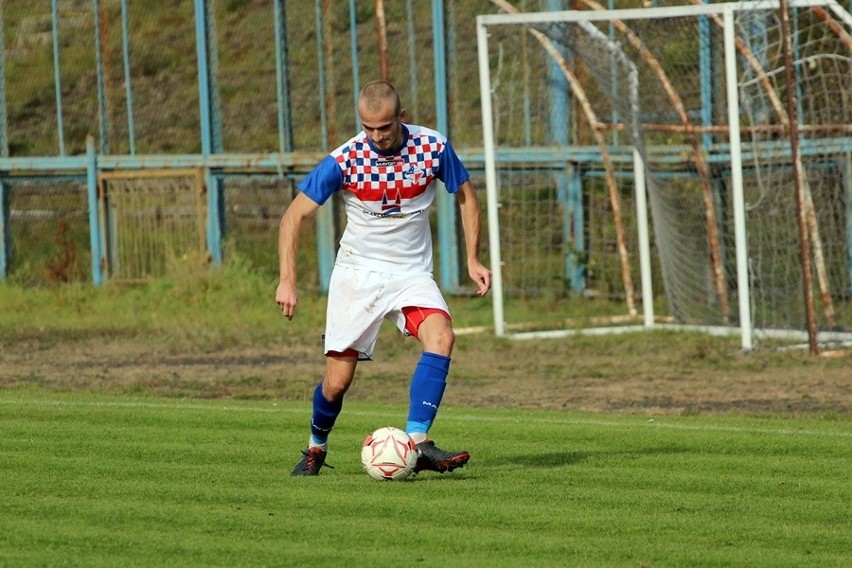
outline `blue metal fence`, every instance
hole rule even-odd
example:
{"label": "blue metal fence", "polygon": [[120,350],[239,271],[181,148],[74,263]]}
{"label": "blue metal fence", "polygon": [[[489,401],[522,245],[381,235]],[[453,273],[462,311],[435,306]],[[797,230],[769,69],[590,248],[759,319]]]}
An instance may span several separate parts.
{"label": "blue metal fence", "polygon": [[[269,176],[290,184],[358,126],[356,95],[363,78],[374,79],[386,63],[391,79],[405,98],[412,121],[433,125],[451,137],[464,160],[475,170],[482,162],[478,102],[468,84],[476,83],[474,15],[499,11],[490,0],[388,0],[382,3],[354,0],[348,2],[264,0],[199,1],[165,4],[156,0],[69,2],[52,1],[48,3],[0,2],[0,278],[6,277],[14,253],[10,217],[10,186],[24,182],[50,183],[57,179],[75,179],[87,194],[91,279],[97,285],[104,281],[97,202],[98,172],[115,169],[201,168],[208,194],[207,246],[213,263],[223,262],[227,181],[235,176]],[[571,145],[569,95],[560,73],[551,71],[547,140],[535,140],[522,158],[552,166],[564,217],[565,277],[575,292],[586,287],[582,175],[595,175],[572,165],[600,163],[597,150]],[[459,287],[459,249],[454,201],[440,192],[437,208],[439,282],[445,290]],[[322,208],[316,234],[320,289],[325,289],[334,257],[336,219],[333,209]],[[702,124],[710,125],[712,56],[704,25],[699,43],[702,60]],[[387,62],[375,45],[377,4],[383,4],[391,44]],[[519,0],[516,4],[525,10],[557,10],[572,7],[569,0]],[[641,0],[608,1],[611,7],[641,6]],[[525,111],[522,128],[526,133],[537,118]]]}
{"label": "blue metal fence", "polygon": [[[348,42],[338,18],[344,14],[339,4],[320,1],[285,4],[285,0],[229,2],[224,8],[210,0],[193,0],[195,61],[180,61],[180,66],[165,73],[148,67],[158,63],[174,67],[174,61],[147,62],[158,57],[157,35],[146,27],[153,12],[174,25],[173,35],[186,35],[188,10],[148,1],[115,4],[92,0],[89,11],[54,0],[50,1],[49,24],[55,117],[41,117],[52,124],[57,150],[51,156],[41,131],[26,132],[20,103],[7,104],[7,85],[17,94],[23,74],[18,66],[7,67],[9,48],[0,49],[0,81],[13,75],[15,83],[0,82],[0,173],[0,239],[0,279],[6,275],[12,253],[6,176],[45,181],[54,176],[72,176],[88,186],[93,282],[99,284],[104,280],[97,214],[97,172],[114,166],[131,169],[182,167],[188,163],[203,169],[209,198],[207,244],[213,263],[222,262],[223,216],[223,173],[229,169],[251,174],[270,173],[293,178],[307,171],[320,153],[341,141],[339,119],[336,101],[340,93],[350,94],[358,127],[356,96],[365,67],[375,65],[374,50],[364,44],[373,20],[366,2],[348,1],[345,13],[348,17]],[[447,48],[448,19],[491,9],[488,2],[445,5],[442,0],[416,4],[410,0],[386,4],[390,30],[405,29],[407,73],[387,78],[408,89],[414,113],[446,133],[451,131],[449,71]],[[221,92],[235,88],[227,73],[249,73],[224,68],[223,55],[234,65],[230,50],[248,40],[244,35],[256,31],[233,23],[243,19],[266,20],[273,21],[271,42],[257,42],[257,47],[274,53],[274,75],[260,58],[258,74],[275,80],[275,147],[263,152],[225,149],[224,115],[237,118],[228,124],[241,140],[233,146],[249,146],[239,134],[247,126],[231,107],[235,97],[225,98]],[[182,84],[181,96],[197,113],[197,141],[183,140],[177,154],[169,149],[180,145],[150,132],[152,125],[144,122],[145,132],[136,127],[152,115],[146,72],[170,82],[191,72],[198,77],[196,95]],[[458,287],[458,250],[454,202],[445,195],[438,200],[439,274],[445,290]],[[0,5],[0,34],[9,28],[20,38],[30,34],[25,24],[44,32],[44,6]],[[317,232],[320,286],[324,290],[334,258],[335,234],[332,210],[319,214]],[[293,100],[295,90],[311,90],[303,84],[308,76],[317,89],[313,100]],[[431,83],[434,87],[434,103],[427,108],[421,89]],[[340,67],[351,65],[351,84],[342,89]],[[91,74],[96,83],[84,96],[77,92]],[[163,109],[190,129],[192,123],[173,109]],[[307,44],[305,29],[313,21],[314,41]],[[298,146],[293,132],[297,127],[302,135],[305,144]],[[314,69],[307,66],[310,51],[317,53]],[[92,41],[80,39],[80,30],[90,30]],[[119,21],[119,43],[110,32]],[[434,62],[428,82],[429,69],[422,63],[430,58]],[[42,47],[35,39],[29,57]],[[97,139],[78,135],[96,130]],[[121,60],[120,70],[115,69],[112,60]],[[82,105],[96,113],[79,112]],[[33,73],[48,70],[43,63]],[[230,41],[231,32],[242,35]],[[431,36],[431,53],[425,49]]]}

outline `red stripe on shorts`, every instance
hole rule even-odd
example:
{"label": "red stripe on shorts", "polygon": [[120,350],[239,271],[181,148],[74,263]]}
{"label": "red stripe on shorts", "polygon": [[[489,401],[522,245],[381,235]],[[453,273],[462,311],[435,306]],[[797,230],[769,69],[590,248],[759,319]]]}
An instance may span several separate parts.
{"label": "red stripe on shorts", "polygon": [[419,327],[426,318],[433,314],[440,314],[451,321],[450,315],[445,311],[441,309],[435,308],[407,307],[403,307],[402,312],[405,318],[405,329],[413,337],[418,337],[418,331]]}
{"label": "red stripe on shorts", "polygon": [[360,352],[353,348],[349,348],[343,351],[328,351],[326,354],[327,357],[351,357],[360,358]]}

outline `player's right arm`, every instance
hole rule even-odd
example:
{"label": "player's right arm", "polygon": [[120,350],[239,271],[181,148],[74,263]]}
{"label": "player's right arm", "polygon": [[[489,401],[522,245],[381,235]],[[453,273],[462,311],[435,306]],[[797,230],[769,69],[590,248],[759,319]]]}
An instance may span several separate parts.
{"label": "player's right arm", "polygon": [[294,315],[298,301],[296,285],[296,262],[300,229],[303,221],[313,215],[320,205],[300,191],[293,200],[283,215],[279,224],[278,246],[279,260],[279,281],[276,291],[275,299],[284,316],[291,320]]}

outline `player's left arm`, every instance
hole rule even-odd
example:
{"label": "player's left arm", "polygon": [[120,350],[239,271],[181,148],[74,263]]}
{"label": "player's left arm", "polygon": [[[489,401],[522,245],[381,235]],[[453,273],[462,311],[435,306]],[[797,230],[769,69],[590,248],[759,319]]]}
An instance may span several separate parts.
{"label": "player's left arm", "polygon": [[460,185],[456,193],[460,211],[465,244],[468,271],[470,276],[477,285],[477,292],[480,297],[486,295],[491,287],[491,271],[482,264],[479,253],[481,228],[479,203],[475,189],[468,179]]}

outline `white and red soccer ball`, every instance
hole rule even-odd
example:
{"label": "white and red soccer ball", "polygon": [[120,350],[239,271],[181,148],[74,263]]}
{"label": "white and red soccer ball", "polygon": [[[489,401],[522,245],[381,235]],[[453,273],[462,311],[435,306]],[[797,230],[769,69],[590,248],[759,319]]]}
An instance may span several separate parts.
{"label": "white and red soccer ball", "polygon": [[410,476],[417,462],[419,453],[416,444],[412,438],[402,430],[394,427],[384,427],[378,429],[366,437],[362,446],[361,458],[364,468],[368,475],[377,480],[401,480]]}

